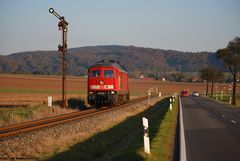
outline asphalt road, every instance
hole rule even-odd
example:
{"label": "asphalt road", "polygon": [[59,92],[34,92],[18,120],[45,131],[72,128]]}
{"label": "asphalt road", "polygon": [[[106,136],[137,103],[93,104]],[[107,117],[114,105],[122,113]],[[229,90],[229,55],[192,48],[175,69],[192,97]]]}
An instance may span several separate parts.
{"label": "asphalt road", "polygon": [[187,161],[240,161],[240,109],[232,108],[201,97],[182,97],[183,115],[183,120],[185,135],[186,145]]}

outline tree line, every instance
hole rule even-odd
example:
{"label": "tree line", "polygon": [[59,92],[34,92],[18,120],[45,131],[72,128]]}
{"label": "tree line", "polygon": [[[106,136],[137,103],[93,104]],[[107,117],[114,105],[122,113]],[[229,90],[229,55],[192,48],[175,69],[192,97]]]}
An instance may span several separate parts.
{"label": "tree line", "polygon": [[[236,95],[237,83],[237,75],[240,71],[240,37],[236,37],[236,38],[229,42],[226,48],[220,49],[217,50],[216,55],[218,59],[222,59],[224,62],[225,66],[231,74],[233,77],[232,99],[232,104],[235,105],[236,105],[236,101],[237,97]],[[209,83],[211,83],[211,88],[210,92],[211,98],[213,94],[213,87],[215,82],[216,82],[223,77],[223,76],[222,72],[215,67],[213,66],[209,66],[205,68],[202,68],[200,71],[200,77],[204,80],[206,80],[206,95],[209,95]]]}

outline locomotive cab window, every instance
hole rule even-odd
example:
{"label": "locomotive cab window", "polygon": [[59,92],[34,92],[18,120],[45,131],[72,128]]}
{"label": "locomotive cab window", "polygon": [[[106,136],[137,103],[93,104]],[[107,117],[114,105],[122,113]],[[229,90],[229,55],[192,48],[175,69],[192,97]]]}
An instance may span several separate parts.
{"label": "locomotive cab window", "polygon": [[114,77],[114,73],[113,70],[104,70],[104,77],[107,78],[113,78]]}
{"label": "locomotive cab window", "polygon": [[92,70],[91,73],[91,77],[100,77],[100,70]]}

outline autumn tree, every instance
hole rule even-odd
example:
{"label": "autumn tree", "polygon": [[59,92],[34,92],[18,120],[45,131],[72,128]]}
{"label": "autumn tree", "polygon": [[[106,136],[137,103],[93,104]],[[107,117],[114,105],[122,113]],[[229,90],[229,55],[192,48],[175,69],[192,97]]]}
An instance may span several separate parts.
{"label": "autumn tree", "polygon": [[225,65],[229,70],[233,77],[233,84],[232,97],[233,99],[232,104],[235,105],[236,105],[236,94],[237,76],[238,72],[240,72],[240,37],[236,37],[234,40],[230,41],[227,47],[222,49],[217,50],[216,54],[218,59],[223,59],[225,63]]}
{"label": "autumn tree", "polygon": [[218,81],[222,78],[224,77],[222,72],[219,70],[215,68],[212,68],[212,71],[210,72],[212,72],[210,77],[211,83],[211,97],[213,97],[213,93],[214,83]]}
{"label": "autumn tree", "polygon": [[200,73],[200,77],[204,80],[206,80],[207,84],[206,85],[206,95],[208,95],[209,88],[208,85],[209,87],[209,82],[211,82],[211,98],[213,95],[213,91],[214,83],[219,80],[219,79],[223,77],[223,73],[219,70],[211,66],[208,66],[208,67],[201,69]]}
{"label": "autumn tree", "polygon": [[208,66],[210,67],[203,68],[201,69],[200,74],[201,79],[206,80],[207,84],[206,85],[206,95],[208,95],[208,91],[209,87],[208,89],[209,83],[209,82],[211,79],[210,80],[211,77],[212,67]]}

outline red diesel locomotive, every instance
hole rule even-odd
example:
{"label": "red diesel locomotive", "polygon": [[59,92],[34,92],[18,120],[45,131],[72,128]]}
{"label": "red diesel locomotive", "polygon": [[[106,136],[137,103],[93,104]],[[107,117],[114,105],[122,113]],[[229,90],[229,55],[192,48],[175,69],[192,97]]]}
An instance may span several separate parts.
{"label": "red diesel locomotive", "polygon": [[112,106],[121,104],[129,100],[129,94],[128,77],[128,73],[121,67],[117,61],[111,60],[102,60],[98,62],[97,62],[88,69],[88,103],[91,105],[96,106],[100,106],[105,105]]}

